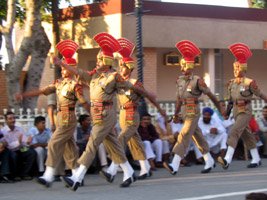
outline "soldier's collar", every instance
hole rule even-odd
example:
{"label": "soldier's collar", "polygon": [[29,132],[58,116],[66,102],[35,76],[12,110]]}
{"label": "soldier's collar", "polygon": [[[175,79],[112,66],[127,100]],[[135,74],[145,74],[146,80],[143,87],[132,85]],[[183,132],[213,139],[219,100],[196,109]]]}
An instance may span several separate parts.
{"label": "soldier's collar", "polygon": [[239,84],[245,81],[243,80],[246,78],[242,77],[238,77],[236,78],[235,78],[234,82]]}
{"label": "soldier's collar", "polygon": [[193,74],[189,74],[191,75],[184,75],[183,79],[186,80],[192,80],[193,78]]}

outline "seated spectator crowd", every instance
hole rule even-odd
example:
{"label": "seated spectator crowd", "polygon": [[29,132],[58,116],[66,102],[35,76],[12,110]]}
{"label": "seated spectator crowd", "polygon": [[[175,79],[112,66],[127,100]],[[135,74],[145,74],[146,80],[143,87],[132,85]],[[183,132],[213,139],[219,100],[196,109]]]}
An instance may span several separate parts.
{"label": "seated spectator crowd", "polygon": [[[12,112],[7,112],[5,116],[5,125],[0,131],[0,183],[10,183],[23,180],[30,180],[35,176],[41,176],[45,170],[45,162],[47,154],[47,146],[50,139],[53,134],[50,129],[46,128],[46,119],[41,116],[35,117],[34,124],[26,133],[16,122],[15,114]],[[155,124],[152,123],[153,119],[149,113],[144,113],[140,115],[140,124],[138,131],[144,144],[146,156],[151,166],[151,170],[155,170],[162,167],[162,163],[170,160],[172,155],[171,151],[176,141],[178,135],[183,126],[183,120],[181,115],[179,119],[179,123],[167,122],[159,113],[155,119]],[[212,157],[224,156],[227,145],[227,139],[229,131],[234,122],[233,117],[225,119],[220,115],[218,111],[208,107],[204,107],[198,124],[202,132],[208,143]],[[267,140],[266,136],[267,130],[267,105],[262,109],[262,117],[258,119],[252,118],[249,125],[251,130],[258,142],[257,145],[263,158],[267,158]],[[89,115],[84,114],[79,116],[78,120],[79,124],[74,135],[80,156],[85,149],[87,142],[90,136],[91,128],[91,121]],[[98,153],[93,164],[88,171],[91,172],[96,172],[106,167],[111,162],[103,144],[99,145]],[[191,144],[184,158],[181,162],[181,166],[191,166],[192,161],[198,164],[203,164],[203,160],[202,155],[192,140]],[[243,152],[244,157],[248,156],[245,145],[239,145]],[[63,171],[67,170],[64,163],[64,159],[62,157]],[[136,170],[136,164],[134,161],[131,163]],[[221,101],[221,106],[225,106],[225,102]],[[58,175],[63,175],[61,171]],[[129,160],[132,160],[130,156]]]}
{"label": "seated spectator crowd", "polygon": [[[15,115],[12,111],[5,114],[5,126],[0,131],[0,183],[11,183],[23,180],[31,180],[35,176],[39,176],[43,174],[45,170],[45,162],[47,154],[47,146],[52,134],[51,130],[46,127],[46,121],[45,117],[41,116],[36,117],[34,121],[34,126],[30,128],[26,133],[22,127],[20,127],[16,121]],[[79,150],[80,154],[84,151],[87,141],[90,136],[91,127],[89,115],[81,115],[78,120],[80,122],[75,135],[77,147]],[[98,158],[92,168],[96,168],[99,164],[100,167],[106,167],[108,163],[106,152],[103,144],[99,146],[98,154]],[[66,170],[63,157],[62,159],[63,165],[63,171]],[[93,169],[94,172],[97,169]],[[60,175],[63,175],[61,171]]]}

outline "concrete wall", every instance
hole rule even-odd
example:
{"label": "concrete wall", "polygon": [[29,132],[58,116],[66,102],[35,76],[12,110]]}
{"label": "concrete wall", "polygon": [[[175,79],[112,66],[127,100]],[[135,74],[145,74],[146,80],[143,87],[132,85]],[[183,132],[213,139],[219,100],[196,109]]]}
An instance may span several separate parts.
{"label": "concrete wall", "polygon": [[[236,20],[209,19],[203,18],[178,17],[166,16],[157,16],[145,15],[143,18],[143,43],[144,47],[156,47],[160,48],[165,47],[173,47],[179,41],[185,39],[192,40],[201,48],[216,48],[221,49],[226,48],[231,44],[237,42],[242,42],[247,44],[253,49],[263,49],[263,40],[267,40],[267,22],[244,21]],[[131,16],[123,16],[123,35],[128,37],[130,39],[135,40],[135,18]]]}
{"label": "concrete wall", "polygon": [[71,39],[78,43],[82,49],[94,48],[98,47],[97,43],[93,40],[93,36],[101,32],[108,32],[117,38],[121,37],[121,14],[119,13],[120,14],[115,14],[95,17],[91,18],[83,18],[76,20],[69,20],[60,22],[61,38],[62,39]]}

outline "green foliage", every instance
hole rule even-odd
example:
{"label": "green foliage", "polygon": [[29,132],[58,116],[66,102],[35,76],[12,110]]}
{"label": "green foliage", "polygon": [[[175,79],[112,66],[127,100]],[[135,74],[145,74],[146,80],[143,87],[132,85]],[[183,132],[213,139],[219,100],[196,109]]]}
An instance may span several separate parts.
{"label": "green foliage", "polygon": [[1,21],[6,18],[7,12],[6,13],[7,9],[7,0],[1,0],[0,3],[0,19]]}
{"label": "green foliage", "polygon": [[[26,8],[25,0],[16,0],[16,21],[22,24],[25,22],[25,18]],[[51,14],[52,0],[42,0],[42,6],[41,10],[42,16],[42,20],[45,21],[51,22],[52,20]],[[7,13],[7,0],[1,0],[0,3],[0,19],[1,21],[6,19]]]}
{"label": "green foliage", "polygon": [[267,4],[266,0],[251,0],[252,9],[253,8],[267,8]]}

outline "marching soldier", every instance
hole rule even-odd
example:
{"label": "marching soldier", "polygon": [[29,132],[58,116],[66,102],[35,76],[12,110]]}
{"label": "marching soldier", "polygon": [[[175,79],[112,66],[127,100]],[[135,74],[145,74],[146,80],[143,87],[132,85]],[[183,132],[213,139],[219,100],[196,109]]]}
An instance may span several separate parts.
{"label": "marching soldier", "polygon": [[178,171],[181,159],[183,158],[189,145],[191,137],[203,155],[205,162],[204,168],[200,173],[209,173],[215,165],[215,163],[209,152],[209,148],[207,143],[204,138],[200,129],[198,126],[198,122],[200,115],[200,111],[199,104],[198,100],[202,93],[206,94],[212,101],[219,110],[220,110],[219,102],[217,100],[205,83],[203,79],[193,74],[194,64],[195,57],[199,55],[201,52],[197,46],[190,41],[184,40],[177,43],[176,47],[180,52],[183,57],[180,62],[181,68],[183,75],[178,78],[176,83],[177,91],[177,95],[176,108],[175,113],[173,117],[173,122],[177,123],[179,118],[178,115],[180,111],[184,120],[184,125],[180,132],[176,143],[173,148],[174,157],[171,163],[163,163],[164,167],[174,176]]}
{"label": "marching soldier", "polygon": [[[114,103],[115,102],[116,90],[120,88],[131,88],[140,93],[147,95],[150,95],[140,87],[132,85],[130,82],[124,81],[122,77],[111,69],[112,64],[114,60],[113,53],[119,51],[121,47],[118,41],[114,37],[107,33],[99,33],[94,38],[101,48],[101,50],[97,56],[97,67],[92,71],[84,71],[81,69],[75,69],[63,63],[63,67],[70,71],[70,72],[79,76],[80,80],[90,82],[90,88],[91,111],[92,121],[92,132],[85,150],[77,162],[80,164],[78,171],[71,177],[63,177],[65,183],[69,185],[72,190],[76,191],[80,184],[88,168],[91,164],[94,158],[99,145],[103,142],[109,155],[111,156],[112,161],[120,166],[124,172],[123,181],[120,187],[129,187],[131,183],[135,181],[134,171],[127,160],[124,150],[120,144],[114,129],[116,122],[116,111]],[[114,180],[114,176],[108,177],[110,183]]]}
{"label": "marching soldier", "polygon": [[246,77],[247,65],[247,60],[252,56],[252,52],[250,50],[248,46],[242,43],[235,43],[229,47],[229,49],[235,57],[237,61],[233,63],[234,79],[230,80],[228,85],[228,89],[229,101],[225,115],[229,117],[232,107],[235,120],[235,122],[230,131],[227,142],[228,146],[226,154],[224,158],[218,156],[218,161],[224,169],[227,169],[232,160],[233,155],[238,141],[240,137],[250,151],[252,159],[251,163],[246,167],[251,168],[258,167],[261,163],[258,151],[256,145],[256,140],[254,136],[251,132],[249,126],[249,122],[252,116],[252,110],[251,101],[254,94],[267,102],[267,97],[262,93],[257,85],[255,80]]}
{"label": "marching soldier", "polygon": [[[138,160],[140,164],[141,169],[138,178],[140,180],[144,179],[151,176],[150,167],[149,163],[146,158],[144,147],[143,143],[137,131],[140,122],[140,118],[138,110],[138,103],[140,99],[141,95],[135,92],[131,89],[119,88],[117,97],[118,97],[120,108],[119,120],[121,131],[119,135],[119,140],[125,150],[125,145],[128,144],[129,149],[132,155],[134,160]],[[143,87],[142,83],[135,79],[131,79],[131,74],[134,68],[134,62],[131,55],[135,47],[133,43],[123,37],[118,40],[122,48],[119,52],[122,57],[123,57],[120,61],[120,73],[123,79],[123,80],[131,82],[134,85],[138,85],[139,87]],[[117,166],[113,161],[110,166],[107,170],[107,172],[101,171],[102,175],[107,176],[107,173],[113,176],[117,173]],[[154,99],[148,98],[158,109],[161,114],[165,116],[165,112],[161,109],[159,105]]]}
{"label": "marching soldier", "polygon": [[[78,100],[85,108],[89,113],[90,109],[89,105],[86,101],[82,93],[82,87],[76,82],[71,74],[66,70],[63,67],[61,71],[62,78],[58,79],[52,84],[42,89],[34,91],[30,91],[17,95],[17,99],[21,99],[25,97],[37,96],[42,94],[44,95],[48,95],[52,93],[56,93],[57,99],[57,124],[56,129],[51,138],[48,144],[48,156],[46,162],[46,169],[43,175],[37,179],[38,183],[49,187],[54,180],[55,171],[60,163],[61,159],[60,159],[63,155],[67,166],[71,167],[73,174],[77,167],[78,151],[75,142],[74,137],[74,133],[76,126],[77,122],[75,112],[75,105]],[[72,57],[78,48],[77,44],[71,40],[66,40],[57,44],[56,48],[57,48],[64,58],[64,62],[68,63],[68,65],[74,68],[77,64],[75,59]]]}

